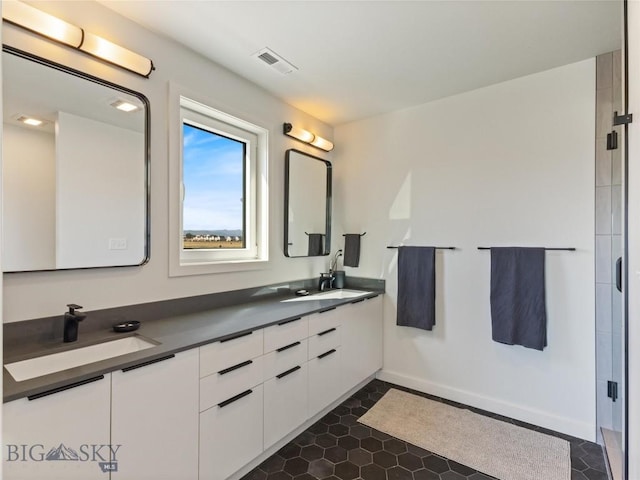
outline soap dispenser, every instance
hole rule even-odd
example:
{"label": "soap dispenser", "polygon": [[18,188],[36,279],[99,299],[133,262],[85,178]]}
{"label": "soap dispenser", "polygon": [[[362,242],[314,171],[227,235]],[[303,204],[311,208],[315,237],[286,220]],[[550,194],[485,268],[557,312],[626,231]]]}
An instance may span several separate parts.
{"label": "soap dispenser", "polygon": [[64,325],[63,340],[65,343],[77,341],[78,335],[78,323],[86,318],[86,313],[79,312],[75,311],[84,307],[76,304],[68,304],[69,311],[64,314]]}

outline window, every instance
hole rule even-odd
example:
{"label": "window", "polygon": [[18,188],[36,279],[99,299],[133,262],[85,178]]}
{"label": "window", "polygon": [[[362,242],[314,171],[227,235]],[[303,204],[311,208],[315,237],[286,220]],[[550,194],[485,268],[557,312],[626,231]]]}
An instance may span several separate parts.
{"label": "window", "polygon": [[251,143],[223,135],[203,126],[197,125],[185,119],[183,123],[183,198],[182,207],[183,229],[183,250],[225,249],[240,250],[252,244],[246,236],[249,232],[247,218],[246,200],[250,201],[253,192],[246,190],[249,184],[246,180],[250,159],[249,155]]}
{"label": "window", "polygon": [[267,261],[266,230],[267,204],[266,160],[267,154],[267,130],[180,95],[180,132],[178,144],[179,150],[179,168],[172,171],[179,171],[179,189],[172,189],[179,192],[178,226],[172,224],[173,239],[171,248],[179,250],[178,256],[173,255],[171,274],[180,275],[236,270],[238,265]]}

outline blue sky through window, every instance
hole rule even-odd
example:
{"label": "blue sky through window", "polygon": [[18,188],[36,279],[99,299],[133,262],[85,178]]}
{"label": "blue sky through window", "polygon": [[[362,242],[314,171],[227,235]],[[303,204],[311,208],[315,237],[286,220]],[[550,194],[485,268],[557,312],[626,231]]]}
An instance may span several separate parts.
{"label": "blue sky through window", "polygon": [[243,230],[244,143],[183,123],[183,180],[185,187],[185,196],[183,204],[183,229],[216,231],[223,230]]}

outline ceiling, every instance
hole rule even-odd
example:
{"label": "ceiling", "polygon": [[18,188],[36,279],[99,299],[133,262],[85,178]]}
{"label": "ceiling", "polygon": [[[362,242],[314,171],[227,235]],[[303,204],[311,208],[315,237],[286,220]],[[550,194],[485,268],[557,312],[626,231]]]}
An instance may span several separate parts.
{"label": "ceiling", "polygon": [[[170,37],[255,83],[290,104],[331,125],[335,125],[415,105],[585,59],[621,48],[621,1],[528,1],[522,0],[500,1],[306,1],[300,0],[278,1],[100,0],[109,8],[162,35]],[[266,46],[297,67],[296,71],[285,76],[252,55]]]}

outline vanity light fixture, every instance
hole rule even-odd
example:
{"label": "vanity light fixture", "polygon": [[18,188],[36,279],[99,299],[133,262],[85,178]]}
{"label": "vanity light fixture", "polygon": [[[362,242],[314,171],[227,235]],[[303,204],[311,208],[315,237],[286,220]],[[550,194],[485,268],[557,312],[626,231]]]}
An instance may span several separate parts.
{"label": "vanity light fixture", "polygon": [[88,32],[84,32],[84,38],[82,43],[79,47],[80,50],[93,56],[147,78],[155,68],[152,61],[145,57],[113,43],[103,38]]}
{"label": "vanity light fixture", "polygon": [[328,152],[334,149],[334,144],[328,140],[327,140],[304,129],[298,127],[294,127],[291,123],[283,123],[283,133],[298,140]]}
{"label": "vanity light fixture", "polygon": [[331,151],[334,147],[333,143],[323,138],[316,135],[311,143],[311,145],[326,151]]}
{"label": "vanity light fixture", "polygon": [[29,5],[23,3],[17,0],[4,0],[2,4],[2,15],[4,20],[15,25],[76,49],[107,62],[147,78],[155,68],[151,60],[94,34],[85,31],[81,28],[66,22]]}
{"label": "vanity light fixture", "polygon": [[129,113],[134,112],[140,109],[140,107],[129,102],[122,100],[117,100],[112,103],[110,103],[111,106],[121,111]]}
{"label": "vanity light fixture", "polygon": [[83,40],[83,30],[56,17],[48,14],[40,10],[18,1],[7,0],[2,2],[2,16],[4,20],[8,22],[74,48],[79,48]]}

